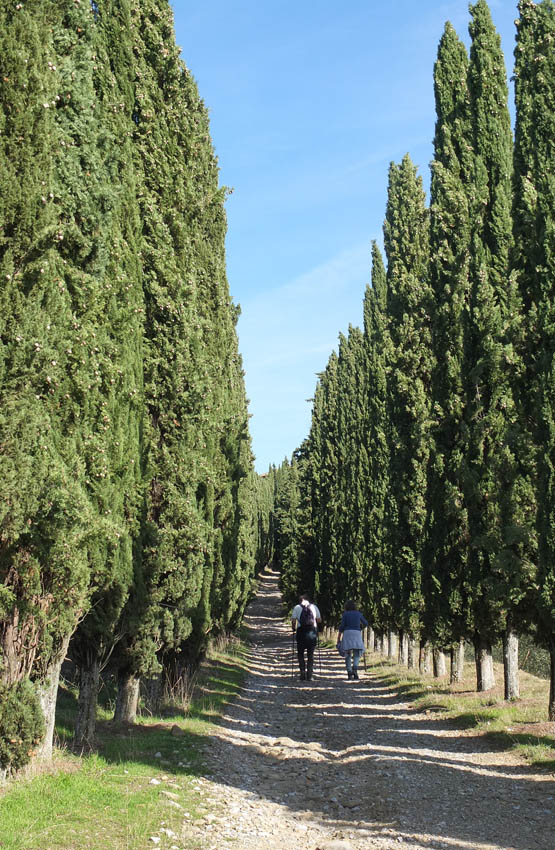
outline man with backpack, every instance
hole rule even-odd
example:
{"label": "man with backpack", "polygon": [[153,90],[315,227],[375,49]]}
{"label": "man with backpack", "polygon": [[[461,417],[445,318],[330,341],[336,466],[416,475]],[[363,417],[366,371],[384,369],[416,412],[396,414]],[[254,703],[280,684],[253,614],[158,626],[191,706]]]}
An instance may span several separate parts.
{"label": "man with backpack", "polygon": [[292,634],[296,634],[298,660],[301,680],[313,680],[314,653],[318,637],[318,625],[321,621],[321,613],[315,604],[311,603],[307,595],[303,594],[299,599],[299,603],[294,608],[291,615]]}

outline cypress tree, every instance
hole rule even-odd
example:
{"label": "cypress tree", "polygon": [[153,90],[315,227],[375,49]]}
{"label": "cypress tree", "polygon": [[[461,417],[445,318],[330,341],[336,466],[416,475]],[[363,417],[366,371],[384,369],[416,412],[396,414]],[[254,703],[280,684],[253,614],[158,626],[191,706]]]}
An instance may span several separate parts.
{"label": "cypress tree", "polygon": [[[87,31],[95,108],[91,116],[99,136],[95,152],[98,162],[85,165],[85,152],[92,128],[83,126],[77,146],[84,171],[102,175],[102,214],[96,225],[97,261],[95,277],[94,350],[97,354],[96,373],[101,380],[102,400],[93,407],[89,430],[80,449],[89,466],[89,487],[98,515],[109,518],[119,528],[112,540],[100,538],[89,554],[91,569],[91,588],[90,611],[81,622],[72,640],[69,653],[79,670],[79,697],[74,744],[80,750],[93,745],[100,667],[112,651],[116,637],[115,627],[127,598],[133,578],[133,550],[137,534],[138,512],[141,490],[142,361],[143,303],[141,280],[137,190],[130,131],[133,105],[132,54],[129,39],[129,10],[126,1],[104,2],[99,10],[87,9]],[[87,411],[91,397],[83,399],[82,410]],[[98,457],[104,460],[104,470],[98,470]],[[86,295],[92,303],[90,286]]]}
{"label": "cypress tree", "polygon": [[[9,48],[3,52],[3,79],[17,81],[18,105],[6,101],[3,113],[7,179],[21,182],[2,211],[4,278],[8,284],[2,294],[5,333],[11,352],[2,369],[7,434],[6,479],[16,482],[20,531],[14,523],[15,514],[6,517],[4,632],[11,646],[3,647],[9,656],[16,641],[23,650],[17,666],[38,681],[46,724],[44,755],[51,750],[55,700],[59,670],[78,618],[86,612],[92,594],[119,574],[130,575],[128,510],[132,515],[136,494],[124,492],[130,479],[115,469],[116,458],[133,461],[135,389],[140,373],[135,346],[135,321],[119,303],[124,284],[111,286],[109,267],[120,263],[108,250],[114,224],[113,162],[94,82],[95,60],[94,15],[88,6],[36,2],[10,12],[1,31]],[[131,337],[130,355],[119,375],[114,361],[121,353],[120,340]],[[25,163],[23,175],[14,172],[13,163]],[[127,324],[113,327],[116,317]],[[121,448],[113,441],[120,435]]]}
{"label": "cypress tree", "polygon": [[554,523],[553,474],[555,450],[553,411],[555,407],[555,386],[553,377],[554,329],[555,231],[554,227],[555,209],[553,138],[555,134],[555,59],[553,47],[555,36],[555,5],[549,0],[536,4],[526,0],[521,0],[519,7],[520,17],[517,23],[517,41],[515,53],[515,97],[517,114],[515,136],[514,205],[513,210],[515,243],[514,262],[525,313],[524,358],[526,366],[518,386],[520,420],[529,424],[529,432],[523,434],[532,441],[531,474],[535,483],[537,502],[536,524],[538,553],[536,584],[537,590],[530,604],[530,612],[537,625],[537,638],[551,653],[551,682],[548,713],[550,721],[555,720],[555,588],[553,527]]}
{"label": "cypress tree", "polygon": [[445,647],[467,636],[469,625],[467,621],[466,577],[468,544],[468,516],[462,488],[462,462],[466,449],[463,422],[465,402],[462,366],[469,288],[470,238],[470,212],[467,191],[472,165],[470,138],[470,99],[468,89],[468,55],[449,22],[440,41],[434,72],[434,85],[437,116],[431,178],[430,277],[435,303],[432,328],[433,349],[435,354],[432,381],[432,408],[431,457],[428,480],[428,520],[424,579],[425,595],[425,629],[427,637]]}
{"label": "cypress tree", "polygon": [[349,325],[348,337],[340,333],[338,355],[338,386],[337,415],[338,439],[337,496],[340,507],[337,530],[338,546],[336,569],[337,590],[345,598],[359,599],[367,566],[367,555],[364,537],[364,517],[366,501],[366,487],[368,459],[366,445],[364,424],[366,375],[362,331]]}
{"label": "cypress tree", "polygon": [[297,460],[293,457],[290,464],[286,459],[280,467],[279,472],[275,506],[275,538],[276,566],[280,572],[280,586],[288,603],[295,603],[300,592],[307,590],[301,584],[299,565],[299,508],[300,504],[299,467]]}
{"label": "cypress tree", "polygon": [[273,535],[274,517],[274,497],[276,470],[275,466],[270,465],[268,473],[257,476],[255,480],[255,495],[257,526],[257,540],[255,561],[257,574],[268,565],[272,564],[274,557]]}
{"label": "cypress tree", "polygon": [[338,617],[342,611],[343,593],[335,578],[336,566],[339,555],[339,537],[338,533],[341,507],[338,496],[337,484],[339,451],[337,398],[338,390],[338,359],[336,351],[332,351],[324,372],[319,377],[319,381],[315,391],[311,435],[311,443],[316,452],[317,474],[315,482],[314,538],[315,542],[315,567],[314,590],[318,597],[318,604],[324,617]]}
{"label": "cypress tree", "polygon": [[389,364],[388,397],[388,414],[390,421],[390,487],[395,506],[394,525],[390,524],[392,566],[389,582],[393,608],[394,625],[415,638],[420,634],[423,603],[421,584],[422,570],[422,552],[426,511],[426,482],[429,451],[429,407],[432,360],[430,327],[432,307],[431,291],[428,276],[429,222],[422,182],[407,154],[400,165],[390,164],[388,198],[384,231],[384,242],[388,261],[387,280],[388,332],[391,338],[392,358]]}
{"label": "cypress tree", "polygon": [[147,483],[135,585],[121,629],[127,636],[119,660],[120,695],[116,708],[117,718],[128,719],[134,714],[139,675],[157,675],[163,670],[174,685],[184,669],[195,663],[209,635],[235,628],[241,617],[250,592],[255,553],[254,484],[244,381],[235,328],[238,311],[231,302],[225,272],[225,232],[224,193],[218,186],[217,164],[211,144],[207,112],[190,73],[178,58],[169,3],[154,0],[133,9],[132,29],[137,57],[137,78],[133,117],[138,166],[142,172],[142,251],[146,312],[145,339],[145,467]]}
{"label": "cypress tree", "polygon": [[507,613],[500,587],[504,584],[501,554],[504,545],[503,490],[514,478],[514,463],[508,439],[508,430],[513,412],[511,380],[511,347],[509,322],[513,298],[509,275],[509,254],[511,247],[511,203],[512,143],[504,63],[499,38],[493,26],[487,4],[480,0],[471,9],[470,35],[472,39],[468,77],[471,113],[471,141],[473,160],[469,197],[471,216],[468,325],[464,345],[463,369],[466,404],[464,425],[467,433],[463,475],[463,486],[468,513],[469,551],[467,581],[477,668],[478,690],[486,690],[493,686],[493,669],[491,665],[491,644],[505,629]]}
{"label": "cypress tree", "polygon": [[391,540],[388,535],[388,518],[394,508],[389,487],[389,426],[387,388],[387,368],[391,356],[390,339],[387,327],[387,286],[386,273],[381,253],[375,241],[372,245],[372,286],[366,289],[364,301],[364,344],[366,355],[366,407],[365,443],[369,466],[366,483],[367,494],[364,524],[368,566],[362,589],[362,603],[374,628],[383,633],[392,621],[392,610],[388,593],[391,564]]}
{"label": "cypress tree", "polygon": [[136,60],[135,98],[132,116],[136,169],[141,178],[140,214],[143,226],[141,236],[145,316],[144,353],[145,407],[143,468],[146,480],[140,537],[136,550],[134,587],[118,630],[125,635],[117,656],[119,691],[115,717],[129,720],[135,715],[140,675],[159,675],[164,653],[179,646],[193,632],[192,618],[202,596],[206,561],[212,556],[210,515],[213,495],[204,460],[205,417],[204,402],[209,386],[201,322],[196,302],[198,283],[189,214],[195,204],[195,156],[204,142],[199,117],[203,110],[194,81],[181,62],[174,38],[172,12],[165,0],[153,0],[131,8],[131,32]]}

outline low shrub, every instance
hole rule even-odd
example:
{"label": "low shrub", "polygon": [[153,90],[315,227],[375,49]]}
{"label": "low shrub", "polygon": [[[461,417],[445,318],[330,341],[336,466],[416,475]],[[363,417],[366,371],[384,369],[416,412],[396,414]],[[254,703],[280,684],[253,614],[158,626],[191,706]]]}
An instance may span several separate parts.
{"label": "low shrub", "polygon": [[5,774],[16,771],[25,766],[30,760],[35,747],[39,744],[44,734],[44,720],[37,694],[32,683],[27,679],[10,686],[0,684],[0,772]]}

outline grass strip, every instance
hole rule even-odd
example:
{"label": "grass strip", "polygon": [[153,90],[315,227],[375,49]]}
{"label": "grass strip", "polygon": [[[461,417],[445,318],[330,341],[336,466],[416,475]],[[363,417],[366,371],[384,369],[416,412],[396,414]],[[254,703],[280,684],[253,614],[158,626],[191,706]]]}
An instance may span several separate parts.
{"label": "grass strip", "polygon": [[545,722],[549,693],[549,682],[520,670],[520,683],[521,699],[506,702],[503,692],[503,665],[494,664],[496,687],[489,692],[475,692],[474,666],[466,663],[463,681],[451,685],[444,679],[435,679],[408,671],[403,667],[392,663],[375,654],[369,654],[369,672],[397,691],[401,698],[412,703],[419,710],[449,722],[463,734],[486,737],[491,745],[497,749],[509,751],[530,764],[547,772],[555,771],[555,723]]}
{"label": "grass strip", "polygon": [[[202,748],[213,724],[240,689],[246,673],[246,651],[241,644],[233,644],[226,649],[212,650],[201,667],[188,709],[165,710],[162,717],[141,717],[134,726],[117,727],[99,714],[97,751],[79,758],[63,748],[56,751],[53,763],[31,777],[11,782],[0,793],[0,850],[143,850],[154,847],[193,850],[202,846],[197,839],[186,840],[183,836],[183,822],[199,820],[205,811],[205,802],[199,787],[199,778],[202,774]],[[67,737],[71,718],[67,693],[58,731],[60,741]]]}

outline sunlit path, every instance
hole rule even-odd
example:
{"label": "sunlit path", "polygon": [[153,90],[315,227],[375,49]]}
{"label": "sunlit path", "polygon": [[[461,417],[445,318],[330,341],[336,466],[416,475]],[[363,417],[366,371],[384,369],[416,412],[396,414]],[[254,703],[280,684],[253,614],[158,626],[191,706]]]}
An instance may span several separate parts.
{"label": "sunlit path", "polygon": [[553,850],[555,782],[512,760],[506,753],[490,751],[483,739],[461,734],[445,723],[411,709],[383,682],[362,670],[360,682],[347,682],[342,659],[331,649],[322,649],[316,657],[314,682],[299,682],[294,661],[294,647],[281,604],[276,575],[268,571],[262,578],[256,600],[251,604],[245,621],[251,648],[247,685],[227,711],[206,753],[213,774],[203,787],[218,813],[207,825],[207,846],[221,849],[328,848],[443,848],[491,850]]}

